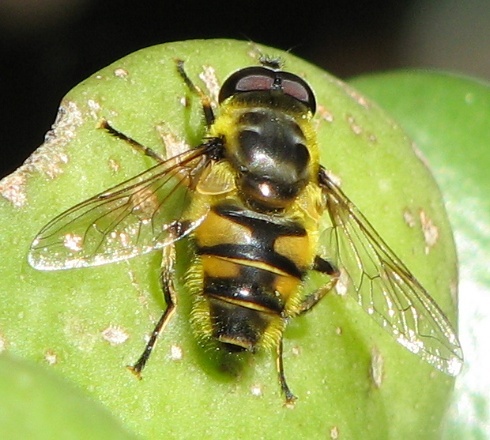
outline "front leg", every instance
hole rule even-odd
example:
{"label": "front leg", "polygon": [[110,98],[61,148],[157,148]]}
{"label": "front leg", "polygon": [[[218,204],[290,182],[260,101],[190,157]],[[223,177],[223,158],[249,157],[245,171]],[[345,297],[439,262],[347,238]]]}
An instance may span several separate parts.
{"label": "front leg", "polygon": [[99,124],[99,128],[106,130],[109,134],[126,142],[135,150],[155,160],[156,162],[161,163],[165,161],[165,159],[153,150],[150,148],[143,145],[137,141],[128,136],[111,126],[107,120],[103,119]]}

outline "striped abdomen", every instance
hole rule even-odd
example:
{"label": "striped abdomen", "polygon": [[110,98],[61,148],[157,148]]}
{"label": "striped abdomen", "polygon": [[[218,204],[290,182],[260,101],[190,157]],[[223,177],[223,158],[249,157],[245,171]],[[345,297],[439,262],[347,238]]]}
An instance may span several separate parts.
{"label": "striped abdomen", "polygon": [[[306,231],[300,224],[279,216],[260,214],[235,205],[223,203],[212,208],[208,216],[194,234],[199,262],[202,268],[202,292],[196,292],[197,311],[193,321],[198,321],[200,329],[232,350],[254,350],[257,345],[269,345],[277,341],[284,328],[284,320],[298,303],[299,287],[306,271],[311,267],[310,241]],[[210,315],[198,312],[206,309]],[[200,322],[202,319],[209,319],[207,323]]]}

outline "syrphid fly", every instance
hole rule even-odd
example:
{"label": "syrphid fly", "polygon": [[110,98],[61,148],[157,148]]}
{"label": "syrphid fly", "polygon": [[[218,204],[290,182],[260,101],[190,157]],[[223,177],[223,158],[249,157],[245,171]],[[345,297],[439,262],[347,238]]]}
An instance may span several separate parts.
{"label": "syrphid fly", "polygon": [[[210,99],[196,86],[186,72],[182,61],[176,61],[177,70],[191,93],[200,98],[207,130],[200,144],[166,160],[125,134],[106,120],[101,121],[99,128],[157,161],[154,167],[67,210],[47,224],[33,241],[28,258],[31,265],[40,270],[57,270],[101,265],[127,259],[159,249],[163,249],[162,290],[167,305],[141,356],[131,368],[136,375],[140,375],[160,335],[175,311],[179,294],[174,287],[175,242],[186,237],[195,252],[186,274],[186,283],[193,298],[193,309],[190,318],[196,337],[202,342],[230,352],[251,351],[266,348],[275,348],[278,377],[287,403],[296,400],[286,381],[283,365],[283,334],[289,320],[310,310],[334,287],[345,289],[397,342],[444,373],[456,376],[462,365],[462,350],[452,325],[426,291],[329,175],[321,164],[313,119],[316,109],[315,95],[308,83],[296,74],[283,70],[277,62],[239,69],[225,80],[219,92],[217,113],[213,110]],[[325,275],[325,284],[312,292],[303,292],[304,280],[311,271]],[[319,230],[322,217],[327,216],[332,226],[326,231]],[[324,247],[329,255],[321,254]]]}

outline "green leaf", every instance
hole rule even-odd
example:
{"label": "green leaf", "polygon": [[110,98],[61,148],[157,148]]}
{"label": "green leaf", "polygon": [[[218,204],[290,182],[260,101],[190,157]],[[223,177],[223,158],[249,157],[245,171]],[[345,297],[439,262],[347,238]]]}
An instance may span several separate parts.
{"label": "green leaf", "polygon": [[485,336],[488,332],[490,317],[489,305],[490,291],[490,273],[488,269],[490,258],[490,172],[490,85],[480,80],[443,73],[415,71],[371,75],[354,79],[351,83],[374,99],[394,116],[414,140],[428,161],[443,192],[450,219],[453,226],[460,260],[460,325],[461,339],[465,353],[465,367],[457,382],[454,402],[446,428],[446,439],[485,439],[490,437],[490,382],[488,374],[490,366]]}
{"label": "green leaf", "polygon": [[135,439],[136,437],[123,430],[121,426],[110,413],[97,402],[89,398],[76,388],[45,367],[3,354],[0,357],[0,437],[4,439],[82,439]]}
{"label": "green leaf", "polygon": [[[132,431],[148,438],[295,438],[430,439],[437,438],[453,385],[453,379],[440,373],[395,342],[349,297],[330,294],[310,313],[291,322],[285,334],[285,368],[289,384],[299,399],[294,409],[285,408],[277,381],[273,353],[266,351],[234,361],[230,356],[219,358],[199,347],[189,326],[191,299],[186,295],[184,273],[190,259],[184,242],[178,247],[179,259],[176,276],[179,299],[178,309],[145,369],[142,382],[134,379],[124,366],[135,362],[164,306],[158,279],[160,256],[158,252],[116,264],[76,270],[40,273],[26,263],[29,246],[39,229],[57,214],[79,202],[148,168],[154,161],[133,151],[129,146],[97,127],[102,118],[108,119],[116,129],[163,154],[166,147],[183,142],[196,146],[204,133],[200,103],[191,97],[175,69],[175,58],[183,59],[190,78],[215,101],[218,84],[233,72],[245,66],[257,64],[261,51],[284,59],[287,70],[303,75],[315,90],[319,108],[315,122],[324,166],[342,181],[342,188],[433,296],[451,320],[456,320],[456,307],[451,292],[457,282],[456,260],[451,231],[437,186],[424,164],[413,153],[410,140],[392,119],[345,84],[290,54],[244,42],[214,40],[174,43],[146,48],[108,66],[73,89],[63,100],[60,115],[45,143],[20,170],[0,182],[0,206],[2,255],[0,261],[0,340],[8,351],[40,363],[47,363],[102,403]],[[428,242],[423,228],[438,232],[435,242]]]}

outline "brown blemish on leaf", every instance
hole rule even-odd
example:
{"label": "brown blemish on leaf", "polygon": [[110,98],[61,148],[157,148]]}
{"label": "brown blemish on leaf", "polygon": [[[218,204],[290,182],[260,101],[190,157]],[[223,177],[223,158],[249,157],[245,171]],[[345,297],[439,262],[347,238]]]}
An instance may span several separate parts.
{"label": "brown blemish on leaf", "polygon": [[320,104],[317,109],[317,113],[320,117],[323,120],[329,123],[331,123],[334,121],[334,117],[331,111],[330,112],[327,108]]}
{"label": "brown blemish on leaf", "polygon": [[403,218],[405,223],[411,228],[415,227],[415,219],[413,214],[409,210],[405,210],[403,214]]}
{"label": "brown blemish on leaf", "polygon": [[361,126],[356,122],[356,120],[353,115],[349,114],[347,114],[346,117],[346,119],[352,131],[355,135],[361,135],[363,131]]}
{"label": "brown blemish on leaf", "polygon": [[203,81],[209,93],[208,94],[213,102],[213,103],[217,103],[219,94],[220,88],[219,82],[217,78],[215,69],[211,66],[203,65],[203,72],[199,73],[199,78]]}
{"label": "brown blemish on leaf", "polygon": [[421,225],[425,243],[426,243],[425,252],[427,254],[429,253],[431,248],[435,246],[439,238],[439,230],[437,226],[433,222],[431,218],[426,214],[424,210],[421,210],[419,215],[420,217]]}
{"label": "brown blemish on leaf", "polygon": [[51,179],[55,178],[63,172],[64,165],[68,163],[68,156],[65,151],[66,145],[75,138],[78,129],[83,123],[82,113],[74,102],[68,101],[61,103],[56,120],[51,129],[46,135],[44,143],[14,172],[0,181],[0,194],[11,203],[14,207],[19,208],[23,207],[27,203],[26,188],[27,178],[35,173],[39,173]]}
{"label": "brown blemish on leaf", "polygon": [[333,440],[338,440],[339,438],[339,430],[337,426],[333,426],[330,430],[330,439]]}

